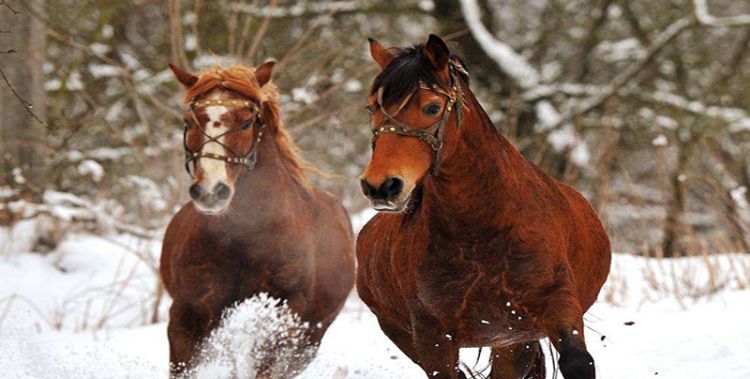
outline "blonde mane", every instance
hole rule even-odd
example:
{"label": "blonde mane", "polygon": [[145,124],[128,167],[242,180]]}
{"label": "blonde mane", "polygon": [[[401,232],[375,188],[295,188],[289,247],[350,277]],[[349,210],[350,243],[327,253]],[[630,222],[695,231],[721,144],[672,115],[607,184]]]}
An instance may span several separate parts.
{"label": "blonde mane", "polygon": [[247,66],[238,65],[227,68],[219,67],[200,73],[198,81],[188,89],[185,99],[185,104],[217,87],[222,87],[247,97],[259,103],[263,103],[266,108],[263,113],[263,120],[273,137],[280,154],[283,165],[289,173],[298,183],[307,188],[310,184],[306,175],[307,172],[318,172],[318,170],[299,155],[300,149],[296,146],[287,132],[283,127],[283,123],[280,114],[279,92],[272,80],[260,87],[254,73],[255,69]]}

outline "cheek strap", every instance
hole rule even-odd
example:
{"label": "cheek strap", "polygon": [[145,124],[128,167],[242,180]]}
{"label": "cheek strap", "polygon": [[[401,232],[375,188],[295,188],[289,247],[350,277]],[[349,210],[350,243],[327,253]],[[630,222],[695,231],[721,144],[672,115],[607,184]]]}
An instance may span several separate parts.
{"label": "cheek strap", "polygon": [[[430,87],[422,83],[400,103],[395,114],[391,115],[386,110],[383,103],[383,86],[377,92],[377,103],[384,116],[384,120],[374,129],[371,144],[373,151],[379,135],[389,133],[416,138],[430,145],[434,152],[431,174],[437,178],[439,172],[445,127],[452,113],[455,109],[457,124],[460,129],[462,122],[460,95],[460,86],[452,61],[449,68],[451,88],[448,92],[436,85]],[[400,121],[395,118],[410,100],[419,88],[426,89],[448,97],[440,120],[426,128],[414,127]]]}

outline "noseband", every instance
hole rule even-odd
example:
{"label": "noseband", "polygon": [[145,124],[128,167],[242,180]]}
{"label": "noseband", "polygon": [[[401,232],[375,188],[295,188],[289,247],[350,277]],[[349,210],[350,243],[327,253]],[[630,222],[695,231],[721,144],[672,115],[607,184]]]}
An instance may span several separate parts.
{"label": "noseband", "polygon": [[[185,152],[185,169],[192,178],[193,174],[190,169],[190,163],[202,158],[214,159],[226,162],[226,163],[244,166],[247,170],[253,170],[257,162],[257,148],[261,140],[265,126],[260,115],[260,108],[256,103],[248,100],[228,99],[209,99],[198,101],[191,101],[189,105],[190,113],[193,121],[198,129],[208,139],[195,149],[190,150],[187,144],[187,133],[191,125],[188,123],[184,123],[183,144]],[[210,106],[224,106],[243,107],[248,109],[255,115],[239,128],[231,129],[217,136],[213,137],[203,130],[195,112],[196,108],[207,107]],[[251,127],[255,130],[255,140],[249,151],[244,154],[238,153],[223,143],[219,141],[220,138],[232,133],[245,130]],[[203,152],[203,147],[212,142],[219,144],[231,154],[229,156]]]}
{"label": "noseband", "polygon": [[[390,133],[415,138],[428,144],[434,150],[434,159],[431,171],[432,175],[437,177],[439,172],[443,143],[444,127],[450,117],[451,112],[455,109],[457,124],[460,129],[462,123],[460,83],[456,74],[456,67],[453,61],[449,61],[450,90],[447,91],[436,84],[429,86],[422,82],[400,104],[395,114],[391,115],[387,112],[383,103],[383,86],[378,91],[377,103],[385,119],[373,131],[373,136],[371,142],[372,149],[374,150],[376,141],[380,135]],[[448,99],[441,119],[429,127],[425,128],[414,127],[395,119],[398,114],[409,101],[416,91],[421,88],[446,96]],[[466,71],[459,66],[462,73]]]}

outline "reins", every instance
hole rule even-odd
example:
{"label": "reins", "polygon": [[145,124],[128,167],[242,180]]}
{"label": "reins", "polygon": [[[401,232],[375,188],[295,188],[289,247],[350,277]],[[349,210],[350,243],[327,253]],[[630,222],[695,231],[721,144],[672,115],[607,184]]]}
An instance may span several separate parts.
{"label": "reins", "polygon": [[[223,161],[229,164],[234,164],[243,166],[248,170],[253,170],[257,163],[257,148],[261,141],[265,124],[260,115],[260,108],[256,103],[249,100],[227,99],[209,99],[200,101],[191,101],[189,104],[190,113],[193,121],[199,130],[206,138],[196,149],[190,150],[187,144],[187,133],[191,125],[185,122],[183,136],[183,144],[185,152],[185,169],[192,178],[194,176],[190,169],[190,162],[195,167],[195,161],[202,158],[213,159]],[[196,108],[208,106],[231,106],[248,108],[253,113],[253,117],[239,128],[232,129],[214,137],[210,135],[203,130],[195,112]],[[242,154],[235,151],[219,140],[221,138],[232,133],[245,130],[251,127],[255,130],[255,139],[252,146],[247,153]],[[219,144],[231,154],[229,156],[211,153],[202,152],[204,146],[212,142]]]}
{"label": "reins", "polygon": [[[437,177],[439,172],[443,145],[444,127],[450,118],[451,112],[455,109],[457,124],[460,129],[462,123],[460,83],[457,76],[454,61],[449,61],[450,90],[447,91],[436,84],[429,86],[421,82],[400,104],[395,114],[391,115],[387,112],[383,103],[383,86],[378,90],[377,103],[385,118],[373,131],[371,146],[374,150],[377,138],[382,134],[389,133],[415,138],[428,144],[434,150],[434,159],[431,171],[432,175]],[[428,90],[446,96],[448,100],[445,106],[441,119],[429,127],[425,128],[418,128],[394,119],[419,88]],[[459,68],[464,72],[463,68]]]}

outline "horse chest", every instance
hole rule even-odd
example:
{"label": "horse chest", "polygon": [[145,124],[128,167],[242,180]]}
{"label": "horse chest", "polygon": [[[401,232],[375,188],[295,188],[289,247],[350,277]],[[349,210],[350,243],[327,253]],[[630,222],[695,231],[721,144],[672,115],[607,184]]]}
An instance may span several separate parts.
{"label": "horse chest", "polygon": [[488,344],[504,344],[525,340],[540,333],[526,307],[519,296],[521,292],[509,278],[511,272],[516,268],[498,253],[498,246],[490,244],[486,245],[477,244],[469,246],[448,246],[438,249],[433,249],[421,260],[416,273],[418,299],[439,319],[452,327],[455,332],[467,345],[484,346]]}
{"label": "horse chest", "polygon": [[[303,287],[309,278],[303,254],[299,254],[298,259],[281,259],[247,249],[237,250],[226,249],[222,250],[202,249],[203,250],[183,255],[183,259],[179,263],[182,268],[176,278],[180,292],[176,295],[186,302],[197,304],[224,305],[236,302],[263,292],[280,299],[286,299]],[[213,250],[212,254],[205,253]]]}

